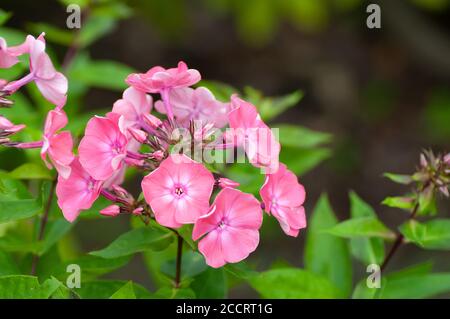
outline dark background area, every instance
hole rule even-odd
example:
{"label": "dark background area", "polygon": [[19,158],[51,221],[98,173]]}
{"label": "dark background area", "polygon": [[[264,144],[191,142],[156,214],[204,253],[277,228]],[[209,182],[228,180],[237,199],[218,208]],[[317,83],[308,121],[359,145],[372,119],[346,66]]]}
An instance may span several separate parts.
{"label": "dark background area", "polygon": [[[335,5],[341,1],[318,1],[324,8],[294,17],[279,13],[274,16],[267,4],[270,0],[254,1],[247,7],[220,5],[228,1],[127,1],[134,14],[121,22],[115,30],[94,44],[90,51],[92,58],[119,61],[143,72],[155,65],[172,66],[181,60],[200,71],[204,79],[221,81],[238,88],[250,85],[270,96],[283,95],[300,88],[305,94],[303,100],[272,123],[293,123],[334,134],[332,157],[300,179],[307,189],[306,213],[310,214],[321,192],[327,192],[336,213],[341,220],[349,217],[348,191],[353,190],[374,207],[386,224],[394,228],[406,218],[405,213],[382,206],[380,202],[385,196],[402,194],[409,189],[390,182],[382,177],[383,172],[410,173],[417,167],[420,153],[425,147],[439,152],[450,151],[450,6],[448,1],[380,1],[382,10],[381,29],[367,29],[366,1],[342,1],[347,7]],[[30,22],[44,22],[63,27],[66,20],[65,9],[55,1],[2,1],[1,8],[15,13],[7,25],[25,30]],[[280,233],[276,236],[262,239],[260,247],[252,258],[262,270],[277,260],[285,259],[294,265],[302,265],[304,233],[294,240]],[[128,226],[126,217],[110,221],[100,220],[79,223],[75,229],[84,250],[100,248]],[[392,262],[392,269],[433,257],[436,270],[449,270],[448,253],[431,253],[408,246],[401,249]],[[120,95],[106,90],[92,89],[86,99],[86,106],[94,108],[111,106]],[[113,275],[150,285],[147,275],[141,275],[142,261],[137,257],[132,264]],[[232,291],[231,297],[255,296],[246,287]],[[449,217],[449,205],[440,201],[442,217]],[[357,278],[364,272],[363,266],[355,266]],[[245,24],[246,19],[256,20],[252,28]],[[64,56],[64,48],[55,46],[58,55]],[[99,226],[106,235],[99,238]]]}

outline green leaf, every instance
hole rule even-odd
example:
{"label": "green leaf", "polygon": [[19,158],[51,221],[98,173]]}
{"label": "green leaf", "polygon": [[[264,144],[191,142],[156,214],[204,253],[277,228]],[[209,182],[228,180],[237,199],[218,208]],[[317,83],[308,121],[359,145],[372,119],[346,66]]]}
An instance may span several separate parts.
{"label": "green leaf", "polygon": [[322,144],[329,143],[332,139],[332,135],[328,133],[314,131],[305,127],[295,125],[283,124],[274,124],[271,128],[279,130],[279,141],[283,147],[310,148],[318,146]]}
{"label": "green leaf", "polygon": [[131,281],[129,281],[124,285],[111,296],[110,299],[136,299],[136,295],[135,295],[133,287],[133,282]]}
{"label": "green leaf", "polygon": [[210,268],[196,276],[190,286],[193,290],[197,298],[204,299],[222,299],[226,298],[227,294],[227,284],[226,280],[225,271],[223,268],[213,269],[215,268]]}
{"label": "green leaf", "polygon": [[27,179],[46,179],[50,180],[53,178],[51,172],[47,168],[40,164],[30,163],[26,163],[18,167],[9,173],[10,178],[29,180]]}
{"label": "green leaf", "polygon": [[399,208],[405,210],[411,210],[414,206],[414,202],[412,198],[408,197],[387,197],[383,200],[382,204],[393,208]]}
{"label": "green leaf", "polygon": [[160,289],[153,295],[152,294],[152,298],[161,299],[193,299],[196,297],[194,291],[190,289],[186,288],[178,288],[164,287]]}
{"label": "green leaf", "polygon": [[327,195],[323,194],[318,201],[311,217],[309,223],[306,241],[305,256],[305,265],[307,270],[327,278],[331,282],[339,289],[342,297],[348,296],[351,290],[352,282],[352,265],[348,246],[345,240],[328,234],[323,231],[337,224],[337,220],[329,203]]}
{"label": "green leaf", "polygon": [[250,285],[260,294],[262,298],[284,298],[288,299],[307,298],[337,298],[341,296],[341,293],[333,284],[323,277],[302,269],[290,268],[283,268],[266,271],[250,279]]}
{"label": "green leaf", "polygon": [[433,273],[435,274],[416,275],[391,279],[387,278],[387,282],[380,295],[380,298],[387,299],[401,299],[403,298],[420,299],[432,297],[441,294],[450,292],[450,273]]}
{"label": "green leaf", "polygon": [[[106,299],[110,297],[127,283],[126,281],[112,280],[98,280],[94,281],[82,282],[80,288],[75,291],[84,299]],[[139,299],[143,299],[150,298],[151,296],[147,289],[137,283],[133,283],[133,289],[135,296]]]}
{"label": "green leaf", "polygon": [[368,237],[370,238],[375,237],[382,238],[391,239],[395,238],[395,234],[386,227],[381,221],[376,218],[372,217],[361,217],[347,220],[338,224],[331,228],[325,231],[335,236],[346,238]]}
{"label": "green leaf", "polygon": [[13,275],[21,274],[20,273],[20,271],[18,267],[11,256],[7,253],[3,251],[0,251],[0,276]]}
{"label": "green leaf", "polygon": [[414,181],[413,180],[412,177],[408,175],[404,175],[388,173],[384,173],[383,176],[387,177],[387,178],[396,183],[407,185]]}
{"label": "green leaf", "polygon": [[9,276],[4,276],[0,277],[0,299],[45,299],[49,298],[54,291],[60,286],[55,280],[51,279],[48,280],[41,285],[39,283],[37,277],[32,276],[20,275],[11,275]]}
{"label": "green leaf", "polygon": [[[351,250],[352,254],[359,260],[366,264],[370,264],[375,263],[379,264],[383,261],[385,252],[384,247],[384,243],[383,239],[377,238],[353,238],[350,240]],[[365,202],[354,192],[350,192],[349,197],[350,195],[351,217],[353,218],[376,217],[376,215],[372,207]]]}
{"label": "green leaf", "polygon": [[1,9],[0,10],[0,26],[6,23],[12,15],[12,13],[11,12],[7,12]]}
{"label": "green leaf", "polygon": [[382,298],[384,291],[388,286],[388,282],[394,282],[398,280],[402,280],[420,275],[426,275],[430,273],[432,269],[432,265],[430,262],[426,262],[408,267],[399,271],[390,274],[386,276],[382,276],[381,279],[380,288],[369,288],[367,284],[367,278],[365,278],[358,283],[353,293],[352,298],[355,299],[373,299]]}
{"label": "green leaf", "polygon": [[327,159],[331,156],[331,151],[326,148],[318,148],[302,149],[290,147],[283,147],[280,156],[280,161],[286,164],[288,168],[292,171],[297,175],[302,175],[308,172],[317,166],[322,162]]}
{"label": "green leaf", "polygon": [[35,215],[41,210],[41,206],[39,202],[34,199],[26,199],[24,200],[0,200],[0,223],[3,223],[22,219],[29,218]]}
{"label": "green leaf", "polygon": [[140,228],[134,229],[120,236],[104,249],[92,252],[89,254],[105,258],[114,258],[131,255],[135,253],[147,250],[161,250],[167,247],[173,241],[173,233],[169,231],[165,231],[150,227],[144,227]]}
{"label": "green leaf", "polygon": [[228,264],[223,267],[227,273],[228,273],[236,278],[246,280],[258,274],[255,270],[251,269],[245,262],[239,262],[241,263]]}
{"label": "green leaf", "polygon": [[69,222],[62,218],[56,219],[58,220],[48,222],[44,235],[43,240],[38,253],[39,255],[43,255],[45,253],[54,245],[65,235],[67,234],[74,225],[74,224]]}
{"label": "green leaf", "polygon": [[87,47],[100,38],[106,34],[112,31],[116,25],[116,21],[115,20],[105,16],[90,16],[89,18],[80,30],[79,43],[82,48]]}
{"label": "green leaf", "polygon": [[427,249],[450,250],[450,219],[436,219],[425,223],[420,223],[414,220],[409,221],[400,226],[400,231],[405,237],[409,241],[417,245],[422,248]]}
{"label": "green leaf", "polygon": [[255,89],[251,87],[245,87],[244,90],[245,95],[245,99],[249,101],[256,106],[260,115],[263,120],[268,121],[274,118],[284,112],[291,107],[295,106],[303,97],[303,92],[299,91],[295,91],[287,95],[279,97],[264,97],[261,91]]}
{"label": "green leaf", "polygon": [[102,88],[114,90],[124,90],[127,86],[125,79],[129,74],[134,72],[133,69],[120,63],[112,61],[86,61],[74,66],[70,71],[70,75],[72,79],[79,81],[87,85]]}

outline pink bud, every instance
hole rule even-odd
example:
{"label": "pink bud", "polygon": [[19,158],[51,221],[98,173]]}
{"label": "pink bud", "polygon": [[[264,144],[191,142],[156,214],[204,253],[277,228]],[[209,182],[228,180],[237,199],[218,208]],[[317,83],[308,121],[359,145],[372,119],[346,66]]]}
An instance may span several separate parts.
{"label": "pink bud", "polygon": [[139,129],[134,128],[130,127],[132,128],[128,128],[128,132],[132,135],[132,137],[138,141],[138,142],[143,143],[146,141],[147,137],[147,133]]}
{"label": "pink bud", "polygon": [[444,163],[448,164],[449,166],[450,164],[450,153],[448,153],[448,154],[444,156]]}
{"label": "pink bud", "polygon": [[131,166],[135,166],[139,167],[144,165],[145,163],[145,161],[140,159],[136,159],[128,157],[127,156],[124,160],[126,164]]}
{"label": "pink bud", "polygon": [[129,196],[129,193],[122,187],[118,185],[115,184],[111,186],[111,187],[118,196],[125,198]]}
{"label": "pink bud", "polygon": [[161,126],[162,125],[162,121],[158,118],[148,113],[146,113],[142,115],[144,122],[153,128],[157,128]]}
{"label": "pink bud", "polygon": [[135,209],[132,211],[132,214],[137,215],[142,215],[142,213],[144,209],[141,207],[139,207]]}
{"label": "pink bud", "polygon": [[117,205],[111,205],[107,207],[101,210],[100,209],[100,214],[104,216],[114,217],[119,215],[120,213],[120,207]]}
{"label": "pink bud", "polygon": [[156,159],[154,160],[161,161],[164,157],[164,152],[160,150],[156,151],[151,154],[151,158]]}
{"label": "pink bud", "polygon": [[237,182],[227,178],[219,178],[218,183],[219,187],[222,188],[237,188],[240,184]]}

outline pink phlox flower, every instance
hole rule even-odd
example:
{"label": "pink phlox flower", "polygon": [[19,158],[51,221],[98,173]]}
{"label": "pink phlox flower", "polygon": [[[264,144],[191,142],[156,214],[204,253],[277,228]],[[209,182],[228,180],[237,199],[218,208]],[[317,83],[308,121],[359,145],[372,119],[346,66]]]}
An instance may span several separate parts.
{"label": "pink phlox flower", "polygon": [[145,199],[152,209],[155,215],[156,221],[162,225],[168,227],[177,228],[182,226],[182,224],[195,223],[196,219],[207,212],[209,208],[209,201],[214,185],[214,178],[211,172],[206,169],[202,164],[196,162],[184,155],[177,154],[173,154],[161,162],[160,166],[145,177],[142,182],[142,187]]}
{"label": "pink phlox flower", "polygon": [[44,32],[36,39],[29,35],[26,40],[29,46],[30,64],[30,73],[19,80],[8,83],[3,89],[9,91],[14,92],[24,85],[32,81],[35,82],[39,90],[45,98],[59,108],[61,108],[66,104],[68,86],[68,82],[65,76],[61,73],[56,71],[48,55],[45,51],[46,43],[45,45]]}
{"label": "pink phlox flower", "polygon": [[48,113],[44,129],[43,140],[43,145],[41,149],[41,158],[50,170],[52,166],[47,160],[47,154],[60,175],[64,178],[69,178],[71,167],[70,165],[74,158],[73,151],[73,142],[71,134],[69,131],[57,132],[66,126],[68,122],[67,116],[63,110],[54,109]]}
{"label": "pink phlox flower", "polygon": [[105,117],[96,116],[89,120],[85,131],[85,135],[82,139],[79,146],[79,151],[80,163],[89,174],[95,179],[104,181],[110,178],[116,172],[122,168],[127,152],[128,139],[119,126],[121,116],[115,113],[110,113]]}
{"label": "pink phlox flower", "polygon": [[226,139],[232,138],[232,143],[235,143],[238,147],[242,147],[245,151],[250,162],[255,166],[265,168],[266,173],[277,172],[279,161],[279,155],[281,147],[270,128],[263,122],[254,105],[241,99],[234,94],[231,99],[231,107],[232,111],[228,115],[231,131],[227,132]]}
{"label": "pink phlox flower", "polygon": [[[207,88],[201,87],[194,89],[186,87],[175,89],[170,90],[169,97],[170,103],[172,107],[173,113],[178,122],[185,127],[189,126],[190,121],[195,120],[205,122],[212,122],[216,128],[220,128],[224,127],[228,121],[229,104],[216,100],[214,96]],[[166,112],[164,104],[161,100],[155,103],[155,108],[161,113],[165,114]]]}
{"label": "pink phlox flower", "polygon": [[8,47],[5,39],[0,36],[0,68],[9,68],[19,62],[18,57],[19,56],[29,51],[29,46],[30,42],[28,38],[21,44],[16,46]]}
{"label": "pink phlox flower", "polygon": [[265,182],[260,191],[260,195],[263,200],[266,212],[273,215],[279,222],[283,230],[287,235],[295,237],[299,235],[299,230],[306,227],[306,223],[305,210],[303,206],[306,195],[304,187],[299,183],[295,174],[288,170],[284,164],[280,164],[279,168],[277,172],[266,176]]}
{"label": "pink phlox flower", "polygon": [[143,114],[147,114],[151,111],[152,107],[152,97],[144,92],[137,90],[133,88],[127,88],[123,94],[123,98],[116,101],[113,106],[112,112],[123,116],[123,121],[124,129],[128,129],[129,127],[139,128],[141,123]]}
{"label": "pink phlox flower", "polygon": [[24,124],[14,125],[16,124],[14,124],[6,118],[2,116],[0,116],[0,136],[6,136],[17,133],[18,132],[26,127]]}
{"label": "pink phlox flower", "polygon": [[61,209],[65,218],[70,222],[73,222],[78,216],[81,210],[89,209],[99,196],[102,188],[102,182],[92,178],[80,164],[78,157],[75,157],[71,164],[71,171],[69,177],[66,179],[59,175],[56,189],[56,193],[58,200],[58,205]]}
{"label": "pink phlox flower", "polygon": [[212,267],[217,268],[222,266],[227,263],[235,263],[247,258],[249,254],[255,250],[259,243],[259,229],[262,223],[262,214],[260,205],[253,195],[247,194],[235,189],[229,188],[224,188],[217,196],[208,214],[197,219],[193,231],[192,237],[195,241],[204,236],[198,243],[198,249],[205,257],[206,263]]}
{"label": "pink phlox flower", "polygon": [[126,83],[135,88],[143,92],[154,93],[159,93],[164,90],[190,86],[200,81],[201,77],[199,72],[194,69],[188,69],[187,65],[181,61],[178,64],[177,68],[172,68],[166,69],[160,66],[153,67],[145,73],[137,73],[131,74],[126,78]]}

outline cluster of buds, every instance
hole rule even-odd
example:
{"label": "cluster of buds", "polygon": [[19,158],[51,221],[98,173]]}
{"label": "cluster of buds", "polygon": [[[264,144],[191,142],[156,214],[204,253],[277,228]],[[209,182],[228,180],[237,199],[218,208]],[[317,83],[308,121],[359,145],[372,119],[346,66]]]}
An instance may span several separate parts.
{"label": "cluster of buds", "polygon": [[419,183],[419,188],[422,192],[431,194],[437,191],[449,198],[450,172],[450,153],[444,155],[442,154],[436,155],[431,151],[424,151],[420,156],[420,166],[418,171],[414,174],[412,178]]}

